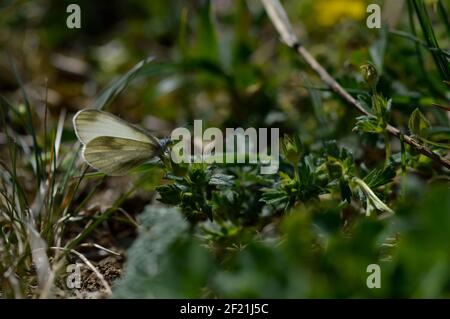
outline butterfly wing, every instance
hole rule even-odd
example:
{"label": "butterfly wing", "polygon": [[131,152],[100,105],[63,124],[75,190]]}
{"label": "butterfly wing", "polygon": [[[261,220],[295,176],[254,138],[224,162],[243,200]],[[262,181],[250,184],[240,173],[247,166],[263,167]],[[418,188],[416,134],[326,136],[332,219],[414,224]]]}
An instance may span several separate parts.
{"label": "butterfly wing", "polygon": [[157,139],[151,135],[114,115],[110,113],[98,110],[90,109],[78,111],[73,120],[75,132],[78,138],[83,145],[83,149],[82,153],[85,160],[89,165],[98,170],[109,175],[122,175],[128,172],[132,168],[141,164],[149,160],[161,152],[162,147]]}
{"label": "butterfly wing", "polygon": [[158,149],[153,144],[126,138],[105,136],[101,136],[93,139],[84,146],[82,153],[85,161],[94,168],[108,175],[117,176],[124,175],[131,169],[149,160],[158,154]]}
{"label": "butterfly wing", "polygon": [[159,144],[157,139],[144,131],[130,124],[116,116],[110,113],[98,110],[90,109],[86,109],[78,112],[73,119],[73,123],[76,135],[84,146],[94,139],[103,136],[123,138],[133,140],[144,142],[158,146]]}

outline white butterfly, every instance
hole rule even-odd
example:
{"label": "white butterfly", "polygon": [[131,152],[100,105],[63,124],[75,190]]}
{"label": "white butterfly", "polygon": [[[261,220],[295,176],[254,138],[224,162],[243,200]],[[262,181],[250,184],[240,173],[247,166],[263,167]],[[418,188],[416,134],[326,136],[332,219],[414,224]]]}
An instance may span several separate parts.
{"label": "white butterfly", "polygon": [[79,140],[83,145],[82,154],[84,160],[92,167],[106,174],[115,176],[124,175],[132,168],[144,163],[157,156],[161,155],[165,150],[168,143],[165,141],[161,141],[142,129],[129,123],[110,113],[98,110],[90,109],[86,109],[78,112],[73,119],[73,124],[76,135]]}

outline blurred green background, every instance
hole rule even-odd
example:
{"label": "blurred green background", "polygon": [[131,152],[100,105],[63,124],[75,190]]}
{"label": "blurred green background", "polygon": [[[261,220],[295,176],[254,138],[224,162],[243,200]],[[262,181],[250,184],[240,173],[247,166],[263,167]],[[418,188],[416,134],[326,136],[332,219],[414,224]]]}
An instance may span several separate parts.
{"label": "blurred green background", "polygon": [[[219,127],[278,127],[282,133],[298,134],[308,150],[319,150],[325,141],[333,139],[351,152],[362,173],[384,162],[383,136],[353,133],[357,113],[331,93],[296,53],[281,43],[260,2],[255,0],[174,1],[114,0],[107,1],[7,0],[0,3],[0,92],[19,110],[8,125],[20,135],[27,135],[20,118],[26,111],[12,65],[16,64],[32,106],[33,120],[38,133],[42,134],[46,106],[53,124],[67,110],[62,136],[61,152],[69,154],[76,140],[70,121],[72,114],[81,109],[91,107],[102,90],[146,57],[155,57],[105,110],[166,137],[174,127],[192,125],[194,119],[203,119],[204,125]],[[309,205],[299,205],[289,213],[271,216],[263,230],[254,225],[240,225],[238,233],[225,235],[211,231],[194,233],[176,209],[146,206],[152,199],[148,191],[161,183],[161,174],[150,174],[143,190],[124,200],[123,207],[134,216],[143,211],[136,239],[130,250],[124,278],[118,283],[114,294],[119,297],[268,297],[272,298],[325,297],[450,297],[450,199],[448,171],[436,171],[429,159],[421,157],[409,171],[395,179],[394,192],[389,197],[398,214],[390,220],[361,216],[347,223],[346,212],[333,198]],[[371,60],[380,73],[379,91],[393,99],[392,123],[405,131],[411,111],[419,107],[436,127],[449,127],[449,112],[432,105],[448,105],[449,93],[432,51],[428,50],[410,1],[318,0],[282,1],[301,41],[339,83],[362,100],[368,99],[368,90],[359,71],[361,65]],[[435,36],[444,51],[449,49],[448,1],[425,1]],[[91,199],[91,203],[111,206],[134,177],[101,182],[98,196]],[[382,8],[383,29],[368,29],[366,8],[369,3],[379,3]],[[366,267],[374,262],[382,266],[382,289],[368,289]],[[72,3],[80,4],[82,29],[68,29],[66,7]],[[128,248],[135,235],[133,227],[132,235],[114,245]],[[161,229],[156,237],[146,237],[146,229]],[[400,152],[400,142],[392,141],[393,153]],[[94,183],[90,181],[83,185],[84,196]],[[5,136],[0,134],[0,150],[5,150]]]}

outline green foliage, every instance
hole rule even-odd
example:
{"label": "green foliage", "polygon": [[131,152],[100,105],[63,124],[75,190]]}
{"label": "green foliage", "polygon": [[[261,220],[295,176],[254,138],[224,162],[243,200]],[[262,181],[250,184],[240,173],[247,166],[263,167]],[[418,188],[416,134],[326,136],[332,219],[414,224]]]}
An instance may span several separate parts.
{"label": "green foliage", "polygon": [[450,229],[450,196],[448,187],[441,187],[427,192],[421,199],[410,195],[398,211],[401,218],[398,224],[398,229],[402,233],[398,250],[394,250],[393,259],[397,262],[393,265],[391,274],[395,279],[390,287],[397,297],[407,295],[416,298],[450,298],[450,256],[448,248],[448,236]]}
{"label": "green foliage", "polygon": [[231,221],[236,224],[243,224],[254,223],[261,213],[272,215],[281,212],[287,212],[300,203],[307,203],[319,201],[320,196],[334,196],[338,194],[344,206],[349,204],[354,200],[366,203],[368,211],[377,210],[383,212],[392,212],[372,190],[391,182],[397,173],[393,166],[372,170],[363,181],[358,177],[352,155],[344,148],[339,148],[336,141],[325,142],[324,149],[317,152],[306,152],[299,138],[290,138],[286,136],[283,141],[282,145],[284,161],[278,174],[274,176],[266,175],[259,175],[258,167],[246,165],[236,166],[229,164],[222,166],[202,164],[181,165],[185,168],[180,170],[180,166],[166,159],[166,177],[172,182],[155,188],[160,195],[159,200],[165,204],[179,206],[190,221],[200,221],[205,218],[222,222]]}
{"label": "green foliage", "polygon": [[[270,224],[274,229],[269,233],[253,233],[233,232],[228,233],[228,240],[223,241],[225,233],[211,237],[211,222],[204,222],[204,227],[189,228],[181,213],[174,209],[163,209],[150,206],[142,213],[139,236],[130,251],[123,279],[116,285],[115,297],[160,298],[171,297],[270,298],[345,297],[445,297],[450,295],[450,258],[447,247],[450,220],[447,213],[450,209],[449,192],[445,187],[427,191],[423,199],[418,199],[412,192],[402,203],[397,217],[389,221],[382,221],[372,218],[357,218],[344,233],[339,216],[344,209],[333,201],[325,201],[307,208],[297,208],[277,222]],[[367,265],[376,263],[381,265],[381,289],[370,289],[366,287]]]}
{"label": "green foliage", "polygon": [[198,298],[202,296],[202,289],[207,284],[208,276],[213,270],[211,261],[205,249],[200,246],[198,241],[188,235],[188,223],[184,220],[178,210],[173,208],[168,209],[149,206],[140,216],[140,222],[138,238],[128,252],[128,260],[124,270],[124,277],[116,285],[114,292],[114,297],[121,298]]}
{"label": "green foliage", "polygon": [[258,174],[257,167],[237,167],[230,169],[225,169],[202,164],[189,165],[184,176],[177,176],[169,171],[167,175],[168,179],[173,181],[171,184],[163,185],[156,188],[162,198],[158,199],[163,203],[179,206],[189,219],[194,220],[201,220],[205,218],[221,220],[230,220],[236,222],[245,223],[255,218],[255,213],[261,210],[263,204],[259,202],[261,195],[261,187],[269,184],[271,180],[267,180]]}

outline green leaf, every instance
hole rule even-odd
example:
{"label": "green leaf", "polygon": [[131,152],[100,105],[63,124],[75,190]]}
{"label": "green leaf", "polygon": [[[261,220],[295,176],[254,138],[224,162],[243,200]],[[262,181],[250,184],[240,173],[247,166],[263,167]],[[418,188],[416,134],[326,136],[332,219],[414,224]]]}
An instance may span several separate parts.
{"label": "green leaf", "polygon": [[394,214],[394,211],[385,204],[373,191],[366,183],[365,181],[359,178],[355,177],[353,177],[353,181],[358,185],[361,192],[365,194],[367,204],[366,215],[369,216],[371,212],[371,211],[378,210],[382,212],[390,214]]}
{"label": "green leaf", "polygon": [[288,202],[289,198],[289,197],[285,191],[279,190],[270,190],[263,193],[261,200],[263,202],[270,205],[275,205]]}
{"label": "green leaf", "polygon": [[165,204],[178,205],[181,201],[182,190],[175,184],[167,184],[169,185],[164,185],[156,187],[157,192],[160,194],[161,198],[157,199],[161,202]]}
{"label": "green leaf", "polygon": [[389,100],[379,94],[375,94],[372,98],[372,107],[378,119],[381,123],[382,127],[384,128],[389,120],[390,111],[391,109],[392,101],[390,98]]}
{"label": "green leaf", "polygon": [[442,141],[450,141],[450,127],[443,127],[435,126],[437,127],[432,127],[424,129],[425,136],[428,136],[430,140],[437,141],[435,142]]}
{"label": "green leaf", "polygon": [[434,130],[431,126],[429,122],[425,117],[420,111],[421,110],[417,109],[413,111],[409,120],[409,129],[413,134],[424,142],[440,148],[450,149],[450,144],[448,143],[436,142],[439,141],[439,134],[444,137],[448,137],[448,128],[442,128],[438,130]]}
{"label": "green leaf", "polygon": [[368,133],[382,133],[384,130],[380,122],[375,116],[371,115],[363,115],[365,116],[360,116],[356,118],[357,120],[356,124],[353,130],[357,130],[358,131]]}
{"label": "green leaf", "polygon": [[429,128],[431,126],[429,122],[426,118],[420,111],[417,107],[412,113],[409,120],[408,127],[409,125],[409,130],[415,135],[419,137],[426,138],[426,132],[425,130]]}
{"label": "green leaf", "polygon": [[210,186],[211,185],[222,186],[229,186],[229,187],[233,186],[234,182],[233,183],[234,177],[235,176],[223,174],[214,174],[209,181]]}
{"label": "green leaf", "polygon": [[390,165],[380,169],[375,169],[373,170],[367,175],[363,179],[367,185],[371,188],[376,188],[391,182],[396,175],[396,170],[394,166]]}

